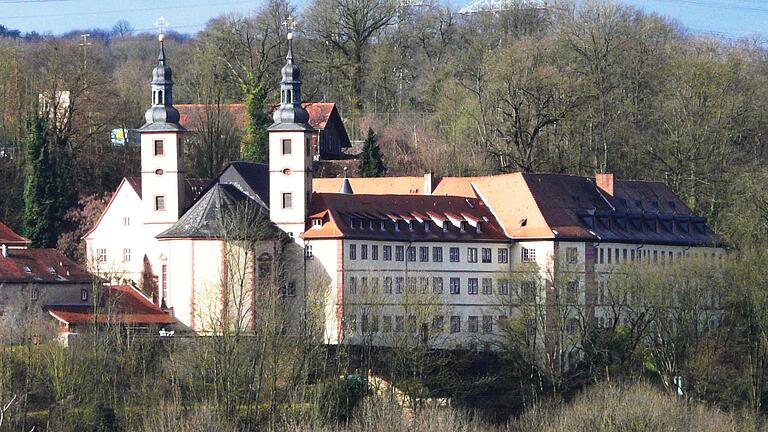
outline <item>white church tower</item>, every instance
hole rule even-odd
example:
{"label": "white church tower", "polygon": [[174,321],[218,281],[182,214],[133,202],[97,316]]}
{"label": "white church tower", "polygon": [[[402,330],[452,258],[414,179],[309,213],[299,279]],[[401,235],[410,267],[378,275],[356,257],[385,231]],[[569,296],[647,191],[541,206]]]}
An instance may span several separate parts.
{"label": "white church tower", "polygon": [[162,33],[159,37],[160,49],[157,66],[153,69],[153,78],[151,83],[152,105],[145,113],[145,124],[140,128],[141,136],[141,182],[143,219],[147,232],[153,236],[169,227],[177,221],[184,209],[185,179],[183,160],[183,135],[185,131],[179,124],[180,113],[173,107],[173,90],[172,71],[166,62]]}
{"label": "white church tower", "polygon": [[288,45],[287,64],[282,68],[281,93],[281,102],[273,117],[274,123],[269,128],[270,213],[271,220],[284,231],[297,240],[304,231],[308,205],[312,191],[312,168],[311,137],[314,130],[309,124],[309,113],[301,106],[301,84],[299,67],[293,62],[292,37],[292,18],[286,21],[288,29]]}

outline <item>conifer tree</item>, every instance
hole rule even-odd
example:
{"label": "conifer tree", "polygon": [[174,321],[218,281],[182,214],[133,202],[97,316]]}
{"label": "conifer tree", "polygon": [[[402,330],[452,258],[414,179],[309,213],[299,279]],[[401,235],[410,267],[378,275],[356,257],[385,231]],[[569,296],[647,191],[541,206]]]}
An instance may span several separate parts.
{"label": "conifer tree", "polygon": [[28,132],[26,142],[26,182],[24,190],[24,228],[23,232],[32,242],[34,247],[48,247],[54,245],[57,237],[54,228],[55,222],[55,209],[53,193],[55,190],[54,165],[48,144],[47,121],[39,116],[28,122]]}
{"label": "conifer tree", "polygon": [[383,156],[380,148],[378,144],[378,138],[372,129],[369,127],[367,134],[359,160],[359,175],[362,177],[381,177],[386,171],[386,167],[383,160]]}
{"label": "conifer tree", "polygon": [[251,84],[246,86],[245,90],[246,96],[244,102],[246,113],[246,123],[242,149],[242,159],[247,161],[263,163],[268,163],[268,135],[267,128],[271,123],[270,117],[265,111],[265,105],[267,101],[268,93],[263,85]]}

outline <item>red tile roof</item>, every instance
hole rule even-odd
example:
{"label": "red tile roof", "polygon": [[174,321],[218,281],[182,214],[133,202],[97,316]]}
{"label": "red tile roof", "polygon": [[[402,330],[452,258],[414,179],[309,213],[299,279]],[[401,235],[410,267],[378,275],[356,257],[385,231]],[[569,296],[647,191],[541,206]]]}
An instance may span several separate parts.
{"label": "red tile roof", "polygon": [[[312,103],[305,102],[301,104],[308,112],[310,116],[309,124],[316,129],[324,129],[335,107],[335,103],[320,102]],[[180,124],[188,129],[193,130],[195,129],[193,125],[205,117],[207,106],[203,104],[180,104],[173,106],[180,112]],[[232,104],[222,104],[220,109],[229,111],[229,112],[236,124],[240,127],[244,127],[246,118],[246,114],[244,104],[238,103]]]}
{"label": "red tile roof", "polygon": [[0,254],[0,284],[4,283],[89,283],[93,281],[93,277],[71,260],[55,249],[9,249],[7,257]]}
{"label": "red tile roof", "polygon": [[66,324],[89,324],[94,322],[101,323],[115,323],[135,325],[140,324],[174,324],[176,320],[132,287],[123,285],[105,288],[104,303],[97,308],[92,305],[74,306],[50,306],[45,309],[54,317]]}
{"label": "red tile roof", "polygon": [[31,242],[30,240],[16,233],[9,227],[0,220],[0,244],[4,244],[10,246],[28,246]]}
{"label": "red tile roof", "polygon": [[[309,239],[328,238],[355,238],[396,240],[445,241],[506,240],[503,231],[488,207],[480,199],[459,197],[426,195],[379,195],[324,193],[313,194],[309,213],[319,217],[327,210],[327,215],[322,226],[307,228],[303,237]],[[447,231],[443,230],[442,223],[445,219],[449,221]],[[385,222],[385,229],[381,230],[381,221]],[[475,226],[480,220],[480,232]],[[412,221],[413,229],[409,228],[408,221]],[[428,223],[430,229],[426,230],[424,222]]]}

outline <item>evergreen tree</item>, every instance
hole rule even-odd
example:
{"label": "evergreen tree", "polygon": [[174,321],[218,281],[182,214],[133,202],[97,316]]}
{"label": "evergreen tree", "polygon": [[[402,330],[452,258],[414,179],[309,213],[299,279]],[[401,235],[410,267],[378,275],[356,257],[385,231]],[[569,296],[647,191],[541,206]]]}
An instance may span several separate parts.
{"label": "evergreen tree", "polygon": [[263,163],[268,163],[268,136],[267,127],[271,124],[271,120],[269,116],[265,111],[265,106],[267,102],[268,93],[264,86],[253,83],[245,87],[245,92],[246,96],[244,102],[246,113],[246,118],[245,135],[243,139],[242,154],[242,159],[247,161]]}
{"label": "evergreen tree", "polygon": [[386,167],[383,160],[383,156],[380,148],[378,144],[378,139],[373,130],[369,127],[367,134],[359,160],[359,175],[362,177],[381,177],[386,171]]}
{"label": "evergreen tree", "polygon": [[32,242],[34,247],[54,247],[65,223],[65,215],[72,203],[73,189],[70,185],[70,166],[66,151],[66,142],[59,142],[49,134],[48,123],[45,118],[37,117],[28,122],[27,138],[25,143],[26,151],[25,171],[26,179],[23,196],[24,200],[24,233]]}

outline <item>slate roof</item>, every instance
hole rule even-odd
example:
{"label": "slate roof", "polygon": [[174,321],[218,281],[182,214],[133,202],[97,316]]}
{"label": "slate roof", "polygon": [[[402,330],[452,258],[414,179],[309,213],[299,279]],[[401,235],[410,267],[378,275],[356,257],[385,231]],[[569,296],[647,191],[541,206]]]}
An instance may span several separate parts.
{"label": "slate roof", "polygon": [[0,284],[5,283],[91,283],[94,279],[91,275],[59,251],[55,249],[9,249],[7,257],[0,254]]}
{"label": "slate roof", "polygon": [[[476,198],[426,195],[382,195],[327,193],[314,193],[312,199],[309,219],[319,218],[323,220],[322,226],[309,227],[302,236],[307,239],[330,238],[347,238],[404,241],[461,241],[496,240],[503,241],[507,239],[502,229],[488,207],[480,200]],[[447,229],[443,230],[445,221]],[[480,230],[476,229],[479,222]]]}
{"label": "slate roof", "polygon": [[[268,220],[269,216],[268,204],[269,200],[269,191],[268,180],[269,174],[267,165],[245,162],[232,162],[208,187],[202,195],[192,206],[173,226],[158,235],[159,239],[189,238],[198,239],[220,239],[227,235],[226,229],[228,220],[231,216],[230,212],[241,206],[256,206],[257,211]],[[273,224],[269,223],[267,228],[273,235],[277,229]],[[259,224],[255,219],[251,224]]]}
{"label": "slate roof", "polygon": [[52,305],[45,308],[48,313],[60,321],[68,325],[77,324],[88,324],[93,323],[95,318],[97,323],[117,323],[134,325],[141,324],[174,324],[176,320],[131,286],[120,286],[106,287],[100,306],[96,308],[92,305]]}
{"label": "slate roof", "polygon": [[0,244],[4,244],[8,246],[28,246],[31,242],[30,240],[16,233],[9,227],[0,220]]}

